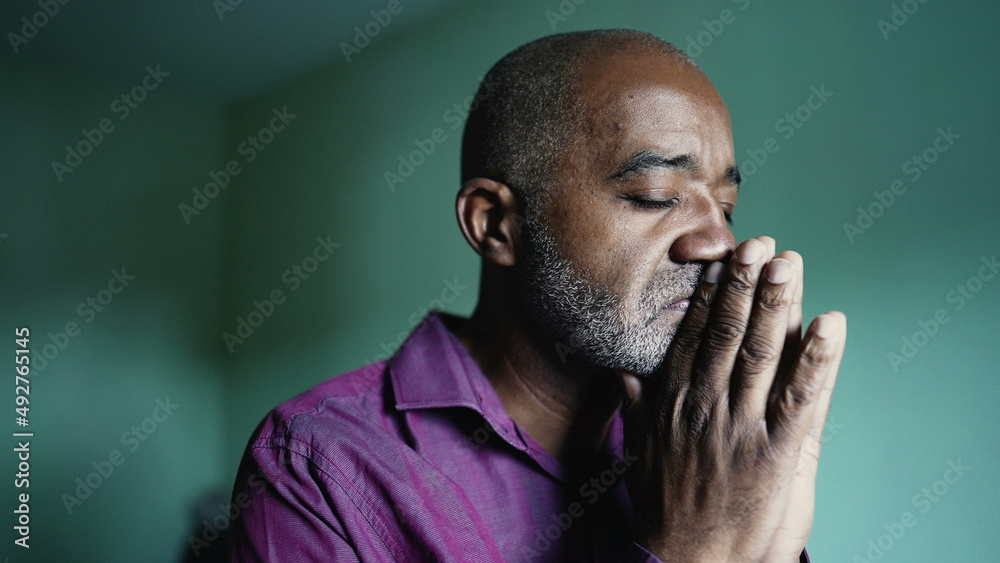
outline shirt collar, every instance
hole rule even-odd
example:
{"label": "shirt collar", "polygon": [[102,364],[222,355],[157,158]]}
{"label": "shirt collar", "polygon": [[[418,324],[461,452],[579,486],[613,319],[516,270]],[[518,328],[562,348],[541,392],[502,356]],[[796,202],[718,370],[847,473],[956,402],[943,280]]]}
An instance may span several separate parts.
{"label": "shirt collar", "polygon": [[445,325],[443,317],[451,316],[433,311],[418,325],[389,362],[389,368],[396,399],[396,406],[400,411],[453,407],[466,407],[478,412],[509,443],[523,452],[527,447],[485,375],[462,343]]}
{"label": "shirt collar", "polygon": [[[402,411],[454,407],[467,407],[479,413],[507,443],[530,456],[548,472],[561,480],[568,474],[562,464],[542,448],[510,418],[494,389],[464,345],[445,325],[443,317],[457,318],[444,313],[431,312],[415,329],[388,363],[396,400],[396,408]],[[606,455],[621,457],[622,439],[622,421],[616,413],[604,450]]]}
{"label": "shirt collar", "polygon": [[396,407],[401,410],[464,406],[485,414],[482,403],[482,394],[477,392],[474,380],[477,376],[485,378],[462,344],[445,325],[441,313],[431,312],[412,332],[388,363],[396,396]]}

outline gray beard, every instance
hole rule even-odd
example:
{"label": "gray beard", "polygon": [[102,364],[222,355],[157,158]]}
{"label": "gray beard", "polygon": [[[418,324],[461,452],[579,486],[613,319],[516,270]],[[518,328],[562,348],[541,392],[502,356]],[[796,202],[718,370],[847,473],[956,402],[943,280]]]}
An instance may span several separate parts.
{"label": "gray beard", "polygon": [[657,272],[644,289],[637,303],[629,305],[624,298],[604,286],[590,281],[560,254],[557,243],[545,224],[530,213],[525,223],[526,276],[522,281],[522,294],[532,318],[547,332],[597,366],[628,371],[643,376],[651,376],[665,359],[677,327],[676,323],[666,327],[652,324],[665,308],[691,292],[696,287],[702,268],[701,264],[683,264],[668,272]]}

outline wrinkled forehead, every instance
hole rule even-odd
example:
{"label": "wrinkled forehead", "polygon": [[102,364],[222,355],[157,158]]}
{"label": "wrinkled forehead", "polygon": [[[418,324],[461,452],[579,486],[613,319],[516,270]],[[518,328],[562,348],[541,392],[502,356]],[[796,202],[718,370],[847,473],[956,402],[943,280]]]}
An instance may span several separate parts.
{"label": "wrinkled forehead", "polygon": [[593,59],[582,66],[576,87],[577,133],[565,164],[602,168],[611,167],[629,151],[641,149],[657,150],[666,153],[700,154],[713,159],[731,160],[732,136],[727,108],[712,84],[699,69],[686,62],[664,54],[620,52]]}
{"label": "wrinkled forehead", "polygon": [[597,57],[582,65],[576,87],[577,99],[581,113],[596,125],[609,120],[653,118],[658,120],[671,119],[679,126],[696,124],[708,118],[728,122],[728,113],[717,91],[701,70],[687,62],[665,54],[623,51]]}

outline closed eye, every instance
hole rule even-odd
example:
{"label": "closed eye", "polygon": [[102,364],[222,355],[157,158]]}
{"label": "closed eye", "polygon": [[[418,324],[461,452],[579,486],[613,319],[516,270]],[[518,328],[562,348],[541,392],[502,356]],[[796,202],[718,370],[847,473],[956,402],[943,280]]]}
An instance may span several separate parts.
{"label": "closed eye", "polygon": [[[626,200],[635,206],[644,209],[669,209],[677,204],[677,198],[673,197],[669,199],[644,199],[640,197],[626,197],[621,198]],[[723,213],[729,226],[733,224],[733,214],[725,210]]]}
{"label": "closed eye", "polygon": [[[678,201],[676,197],[665,200],[646,199],[638,197],[634,197],[624,196],[623,199],[625,199],[638,208],[647,209],[668,209],[674,207]],[[724,217],[728,225],[733,225],[733,218],[731,212],[725,211]]]}
{"label": "closed eye", "polygon": [[645,209],[666,209],[671,208],[677,204],[678,200],[676,197],[665,200],[646,199],[635,197],[625,197],[625,199],[637,207]]}

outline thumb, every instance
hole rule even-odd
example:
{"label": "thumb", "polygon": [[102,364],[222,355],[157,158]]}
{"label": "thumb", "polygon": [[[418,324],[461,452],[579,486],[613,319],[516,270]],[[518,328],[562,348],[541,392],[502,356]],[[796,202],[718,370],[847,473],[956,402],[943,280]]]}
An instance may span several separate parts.
{"label": "thumb", "polygon": [[654,382],[640,377],[630,372],[618,371],[617,373],[622,391],[622,397],[621,418],[624,426],[623,447],[631,446],[634,451],[646,451],[644,445],[649,437],[649,425],[650,421],[647,415],[647,401],[642,400],[645,393],[655,397]]}
{"label": "thumb", "polygon": [[623,418],[628,419],[633,418],[641,409],[643,389],[643,381],[636,375],[632,373],[618,370],[617,374],[621,385],[623,398],[622,413]]}

